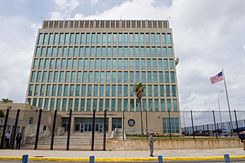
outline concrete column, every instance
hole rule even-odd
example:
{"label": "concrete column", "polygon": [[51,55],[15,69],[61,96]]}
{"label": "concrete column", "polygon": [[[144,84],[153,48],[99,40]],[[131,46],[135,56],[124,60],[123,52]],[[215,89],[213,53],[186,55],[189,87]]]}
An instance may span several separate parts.
{"label": "concrete column", "polygon": [[108,132],[112,132],[112,117],[109,117],[108,128]]}
{"label": "concrete column", "polygon": [[72,136],[75,131],[75,118],[76,117],[72,116],[71,123],[71,134]]}

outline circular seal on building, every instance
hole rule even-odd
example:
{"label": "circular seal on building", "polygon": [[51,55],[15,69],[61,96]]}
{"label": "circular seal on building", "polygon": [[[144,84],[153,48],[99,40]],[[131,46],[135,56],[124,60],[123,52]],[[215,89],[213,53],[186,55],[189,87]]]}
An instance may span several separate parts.
{"label": "circular seal on building", "polygon": [[129,119],[128,121],[128,125],[131,127],[133,127],[135,124],[135,120],[133,119]]}

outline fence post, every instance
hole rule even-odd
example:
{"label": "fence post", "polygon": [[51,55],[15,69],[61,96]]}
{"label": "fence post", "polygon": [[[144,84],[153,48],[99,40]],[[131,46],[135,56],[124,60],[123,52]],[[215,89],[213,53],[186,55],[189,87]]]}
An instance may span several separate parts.
{"label": "fence post", "polygon": [[162,155],[158,155],[158,163],[163,163],[163,159]]}
{"label": "fence post", "polygon": [[123,129],[122,127],[123,133],[123,141],[125,137],[124,136],[124,128],[125,130],[124,125],[124,118],[125,120],[124,109],[123,112],[123,116],[122,121],[122,125]]}
{"label": "fence post", "polygon": [[236,123],[236,128],[238,133],[239,132],[238,130],[239,126],[238,128],[238,122],[237,117],[236,110],[234,110],[235,119]]}
{"label": "fence post", "polygon": [[229,154],[224,154],[224,157],[225,163],[230,163],[230,159]]}
{"label": "fence post", "polygon": [[20,109],[18,109],[16,113],[16,116],[14,130],[12,136],[12,142],[11,140],[12,144],[10,145],[12,145],[12,149],[14,149],[15,141],[16,132],[18,124],[19,115],[20,111]]}
{"label": "fence post", "polygon": [[52,132],[51,143],[50,150],[53,150],[54,138],[55,130],[56,120],[57,110],[54,111],[53,123]]}
{"label": "fence post", "polygon": [[67,136],[67,145],[66,150],[69,150],[70,138],[71,125],[72,113],[72,109],[70,109],[69,120],[69,125],[68,123],[69,127],[68,125],[68,130],[67,133],[68,131]]}
{"label": "fence post", "polygon": [[169,122],[169,132],[170,140],[172,140],[172,136],[171,127],[171,123],[170,114],[170,110],[168,110],[168,114]]}
{"label": "fence post", "polygon": [[94,163],[95,161],[95,156],[90,156],[89,159],[89,163]]}
{"label": "fence post", "polygon": [[4,144],[4,141],[6,129],[8,120],[9,112],[9,111],[11,107],[9,108],[8,108],[6,112],[4,124],[3,129],[3,131],[1,139],[1,143],[0,147],[3,148]]}
{"label": "fence post", "polygon": [[192,128],[193,135],[193,139],[195,139],[194,126],[193,122],[193,118],[192,109],[190,112],[191,116],[191,120]]}
{"label": "fence post", "polygon": [[95,114],[96,110],[93,110],[93,114],[92,125],[92,137],[91,150],[92,152],[94,149],[94,140],[95,126]]}
{"label": "fence post", "polygon": [[24,154],[26,155],[22,155],[22,163],[28,163],[28,155]]}
{"label": "fence post", "polygon": [[105,108],[104,113],[104,128],[103,126],[104,130],[103,133],[104,131],[103,136],[103,149],[105,152],[106,148],[106,120],[107,116],[106,118],[107,114],[107,110]]}
{"label": "fence post", "polygon": [[216,135],[216,139],[218,139],[218,136],[216,126],[215,114],[214,110],[212,110],[213,114],[213,118],[215,131]]}
{"label": "fence post", "polygon": [[34,150],[36,150],[38,145],[39,134],[41,119],[42,113],[42,109],[39,109],[38,124],[37,122],[36,136]]}

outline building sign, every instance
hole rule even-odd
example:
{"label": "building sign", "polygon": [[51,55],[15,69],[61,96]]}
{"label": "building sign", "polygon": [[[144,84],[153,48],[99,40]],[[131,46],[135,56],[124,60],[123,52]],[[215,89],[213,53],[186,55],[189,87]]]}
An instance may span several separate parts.
{"label": "building sign", "polygon": [[128,121],[128,125],[131,127],[133,127],[135,124],[135,120],[133,119],[129,119]]}
{"label": "building sign", "polygon": [[[72,116],[87,116],[92,117],[93,115],[93,113],[78,112],[77,112],[72,113]],[[96,116],[104,116],[104,113],[96,113]],[[116,114],[108,113],[107,112],[107,116],[116,116]],[[69,116],[69,114],[71,113],[67,112],[66,115]]]}

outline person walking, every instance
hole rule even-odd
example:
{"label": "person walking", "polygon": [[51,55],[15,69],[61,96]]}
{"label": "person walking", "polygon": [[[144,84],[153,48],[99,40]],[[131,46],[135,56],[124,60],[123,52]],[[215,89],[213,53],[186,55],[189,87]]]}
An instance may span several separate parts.
{"label": "person walking", "polygon": [[9,130],[5,135],[5,139],[6,147],[7,150],[10,146],[9,142],[10,143],[11,134]]}
{"label": "person walking", "polygon": [[19,132],[16,137],[16,149],[20,149],[20,145],[22,140],[22,134],[23,133]]}
{"label": "person walking", "polygon": [[150,157],[154,157],[153,153],[154,151],[154,141],[155,141],[153,137],[153,133],[150,133],[149,137],[148,135],[148,141],[150,149]]}

